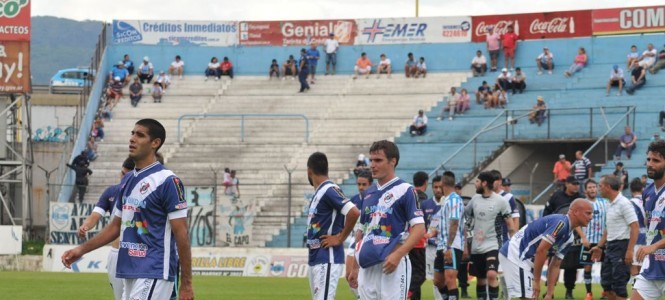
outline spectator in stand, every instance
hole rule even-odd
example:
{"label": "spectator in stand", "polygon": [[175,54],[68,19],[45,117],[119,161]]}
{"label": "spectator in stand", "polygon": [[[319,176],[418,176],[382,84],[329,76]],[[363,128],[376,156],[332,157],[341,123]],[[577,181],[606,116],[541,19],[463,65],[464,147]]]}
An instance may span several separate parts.
{"label": "spectator in stand", "polygon": [[665,127],[663,121],[665,118],[665,109],[659,112],[659,126],[660,126],[662,131],[665,131]]}
{"label": "spectator in stand", "polygon": [[220,66],[222,76],[229,76],[231,80],[232,78],[233,80],[233,64],[229,61],[228,57],[224,57],[222,62]]}
{"label": "spectator in stand", "polygon": [[447,102],[448,119],[451,121],[452,121],[457,107],[457,103],[459,99],[459,94],[456,94],[453,96],[448,97]]}
{"label": "spectator in stand", "polygon": [[126,69],[123,61],[119,61],[112,69],[110,73],[111,78],[119,77],[121,82],[123,83],[123,86],[128,84],[130,80],[130,75],[128,71]]}
{"label": "spectator in stand", "polygon": [[143,85],[139,82],[139,78],[135,77],[133,82],[130,86],[129,88],[131,105],[134,107],[138,106],[137,105],[140,101],[142,96],[143,90]]}
{"label": "spectator in stand", "polygon": [[493,86],[491,100],[488,107],[487,102],[485,108],[495,108],[499,107],[501,108],[505,108],[505,106],[508,102],[507,95],[507,93],[498,83]]}
{"label": "spectator in stand", "polygon": [[114,77],[112,82],[109,85],[107,89],[107,95],[108,101],[112,102],[111,103],[111,108],[114,108],[122,97],[123,95],[123,82],[122,82],[120,77]]}
{"label": "spectator in stand", "polygon": [[570,162],[566,160],[565,154],[560,154],[558,157],[558,161],[554,164],[553,173],[554,177],[554,181],[558,187],[565,185],[563,184],[570,175],[574,183],[579,184],[571,175],[571,169],[572,167]]}
{"label": "spectator in stand", "polygon": [[544,69],[548,70],[548,74],[552,74],[552,71],[554,67],[553,56],[553,54],[549,51],[548,47],[544,47],[543,49],[543,53],[540,54],[536,59],[538,70],[538,75],[542,75],[542,73],[543,69]]}
{"label": "spectator in stand", "polygon": [[156,103],[161,103],[162,101],[162,97],[164,94],[164,92],[161,85],[157,82],[156,81],[153,85],[152,92],[153,102]]}
{"label": "spectator in stand", "polygon": [[366,52],[362,52],[360,57],[357,61],[354,67],[354,74],[353,79],[355,79],[360,75],[365,75],[367,79],[368,79],[371,73],[371,69],[372,65],[371,61],[367,58]]}
{"label": "spectator in stand", "polygon": [[[325,76],[330,74],[335,75],[336,69],[336,53],[339,47],[339,42],[334,38],[334,33],[330,33],[328,39],[324,43],[325,50],[326,56],[326,69]],[[331,64],[332,66],[332,73],[329,72]]]}
{"label": "spectator in stand", "polygon": [[637,46],[636,45],[632,45],[631,48],[631,52],[627,54],[627,64],[626,66],[627,70],[630,70],[635,62],[638,62],[640,59],[640,55],[638,52]]}
{"label": "spectator in stand", "polygon": [[89,161],[94,161],[97,157],[97,143],[94,136],[90,136],[87,142],[85,151],[87,157]]}
{"label": "spectator in stand", "polygon": [[512,24],[507,26],[507,33],[500,36],[502,43],[504,54],[505,62],[504,66],[506,67],[510,66],[510,71],[513,71],[515,68],[515,53],[517,45],[517,42],[519,38],[518,34],[514,32],[514,28]]}
{"label": "spectator in stand", "polygon": [[652,74],[657,74],[660,69],[665,68],[665,45],[664,45],[662,50],[658,53],[657,60],[649,70],[651,73]]}
{"label": "spectator in stand", "polygon": [[491,88],[487,82],[483,81],[481,86],[479,86],[477,91],[476,94],[476,100],[477,104],[481,104],[486,103],[490,101],[491,95]]}
{"label": "spectator in stand", "polygon": [[293,55],[289,55],[289,58],[284,62],[283,67],[283,75],[282,80],[285,80],[287,76],[291,76],[292,80],[296,80],[295,79],[297,75],[297,63]]}
{"label": "spectator in stand", "polygon": [[501,44],[501,39],[499,34],[495,32],[493,27],[487,27],[486,40],[487,49],[490,57],[491,65],[490,70],[493,72],[497,70],[497,63],[499,55]]}
{"label": "spectator in stand", "polygon": [[571,164],[573,174],[580,184],[580,193],[584,193],[584,184],[586,180],[593,177],[593,166],[590,160],[584,156],[582,151],[579,150],[575,152],[576,160]]}
{"label": "spectator in stand", "polygon": [[316,43],[312,42],[311,45],[310,49],[307,50],[307,56],[309,67],[310,77],[311,75],[310,82],[311,84],[315,84],[315,78],[316,70],[319,58],[320,58],[320,52],[318,51]]}
{"label": "spectator in stand", "polygon": [[628,183],[629,175],[628,171],[624,169],[624,164],[621,162],[617,162],[615,165],[615,169],[613,173],[614,177],[615,175],[617,179],[619,179],[621,186],[619,190],[621,191],[626,189],[629,187]]}
{"label": "spectator in stand", "polygon": [[526,76],[522,71],[520,67],[519,67],[515,69],[515,74],[512,78],[511,82],[512,92],[513,95],[516,94],[516,91],[519,91],[520,94],[522,94],[526,87]]}
{"label": "spectator in stand", "polygon": [[99,116],[103,119],[110,121],[112,120],[112,115],[113,117],[111,106],[108,100],[100,110],[99,112]]}
{"label": "spectator in stand", "polygon": [[464,88],[463,88],[457,100],[456,109],[456,113],[460,115],[464,115],[464,112],[470,109],[470,96],[468,95],[468,91]]}
{"label": "spectator in stand", "polygon": [[361,172],[366,172],[370,170],[369,165],[369,161],[364,154],[359,154],[354,171],[354,173],[357,177]]}
{"label": "spectator in stand", "polygon": [[[442,120],[446,111],[449,111],[451,102],[451,99],[453,99],[453,109],[455,108],[456,100],[458,95],[456,92],[456,88],[451,86],[449,94],[445,96],[443,100],[446,104],[443,106],[439,115],[437,118],[438,121]],[[449,115],[450,117],[450,112]]]}
{"label": "spectator in stand", "polygon": [[226,195],[233,196],[240,198],[239,184],[239,180],[236,176],[236,170],[231,170],[230,173],[230,182],[229,186],[226,187],[225,192]]}
{"label": "spectator in stand", "polygon": [[88,158],[84,149],[80,154],[73,159],[72,164],[74,166],[78,166],[89,165],[90,161]]}
{"label": "spectator in stand", "polygon": [[536,123],[537,123],[539,127],[544,121],[547,116],[547,109],[546,105],[542,96],[538,96],[537,99],[537,104],[533,106],[532,110],[529,112],[529,116],[528,117],[531,124]]}
{"label": "spectator in stand", "polygon": [[472,60],[471,63],[471,69],[474,77],[483,76],[484,76],[487,70],[487,62],[481,50],[477,50],[476,55]]}
{"label": "spectator in stand", "polygon": [[411,52],[407,54],[407,60],[405,63],[405,74],[406,78],[414,77],[416,75],[417,71],[417,63],[414,58],[413,53],[411,53]]}
{"label": "spectator in stand", "polygon": [[621,160],[622,152],[625,152],[627,159],[631,159],[631,153],[636,147],[637,136],[632,132],[631,126],[625,126],[625,132],[619,139],[620,142],[614,154],[615,160]]}
{"label": "spectator in stand", "polygon": [[159,84],[162,88],[162,89],[165,94],[166,89],[169,87],[170,83],[170,79],[168,75],[166,75],[164,71],[160,71],[160,72],[155,82]]}
{"label": "spectator in stand", "polygon": [[391,63],[390,59],[387,58],[385,54],[381,54],[379,63],[377,67],[377,79],[381,77],[379,76],[383,73],[387,74],[387,78],[391,78],[391,71],[392,73]]}
{"label": "spectator in stand", "polygon": [[141,65],[139,66],[138,71],[138,76],[142,84],[143,83],[150,83],[152,80],[154,75],[154,71],[153,64],[149,61],[149,57],[145,56]]}
{"label": "spectator in stand", "polygon": [[105,136],[104,128],[104,124],[103,120],[100,115],[95,118],[93,125],[93,128],[91,134],[95,139],[97,141],[102,141],[102,143]]}
{"label": "spectator in stand", "polygon": [[647,44],[647,48],[642,54],[639,60],[639,66],[645,68],[643,69],[648,69],[652,66],[653,66],[656,61],[657,55],[658,54],[652,43]]}
{"label": "spectator in stand", "polygon": [[78,202],[81,203],[83,202],[86,192],[88,184],[88,176],[93,173],[88,167],[88,163],[80,165],[74,165],[66,164],[66,166],[74,170],[76,175],[75,179],[75,183],[77,188],[73,194],[72,198],[73,200],[78,193]]}
{"label": "spectator in stand", "polygon": [[206,77],[205,80],[207,81],[210,76],[216,76],[215,80],[219,80],[221,76],[220,63],[219,63],[217,58],[216,57],[212,57],[210,62],[207,67],[205,73]]}
{"label": "spectator in stand", "polygon": [[410,126],[410,130],[411,136],[413,136],[418,135],[418,136],[422,135],[426,132],[428,119],[423,110],[419,110],[417,115],[415,116],[414,116],[412,125]]}
{"label": "spectator in stand", "polygon": [[127,54],[125,54],[123,58],[123,63],[130,76],[134,74],[135,67],[133,61],[131,61],[129,55]]}
{"label": "spectator in stand", "polygon": [[308,73],[309,71],[308,60],[306,56],[306,49],[302,47],[300,54],[301,54],[300,59],[298,63],[298,73],[300,85],[300,89],[299,92],[302,93],[306,90],[309,90],[310,88],[309,84],[307,82]]}
{"label": "spectator in stand", "polygon": [[501,73],[497,76],[496,83],[500,86],[502,90],[506,91],[510,89],[511,89],[511,77],[512,79],[511,73],[509,73],[507,68],[502,68]]}
{"label": "spectator in stand", "polygon": [[632,71],[631,72],[631,85],[626,88],[626,94],[633,95],[636,90],[640,88],[646,84],[646,69],[638,62],[634,62]]}
{"label": "spectator in stand", "polygon": [[183,79],[184,69],[185,63],[181,59],[180,55],[176,55],[174,60],[171,64],[168,69],[169,75],[173,76],[177,75],[179,79]]}
{"label": "spectator in stand", "polygon": [[621,96],[623,87],[625,86],[624,73],[622,69],[617,65],[615,64],[612,69],[610,75],[610,77],[607,84],[606,91],[606,96],[609,96],[611,87],[617,86],[618,88],[617,96]]}
{"label": "spectator in stand", "polygon": [[279,75],[280,71],[279,64],[278,64],[276,59],[273,59],[270,66],[269,67],[269,79],[272,80],[273,76],[278,79],[279,79]]}
{"label": "spectator in stand", "polygon": [[578,50],[578,54],[576,55],[573,63],[569,68],[568,70],[564,72],[564,76],[569,77],[570,77],[575,73],[583,69],[586,65],[588,61],[588,57],[587,55],[584,47],[580,47]]}
{"label": "spectator in stand", "polygon": [[425,78],[427,74],[427,68],[424,57],[420,57],[419,61],[416,66],[417,70],[415,76],[415,78],[417,78],[422,75],[423,78]]}

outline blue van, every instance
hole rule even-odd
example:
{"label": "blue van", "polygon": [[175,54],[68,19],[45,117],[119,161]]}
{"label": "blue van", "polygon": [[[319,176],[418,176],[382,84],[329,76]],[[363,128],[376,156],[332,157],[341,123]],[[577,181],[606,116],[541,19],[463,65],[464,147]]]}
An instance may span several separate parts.
{"label": "blue van", "polygon": [[49,92],[53,94],[57,93],[68,94],[77,94],[81,92],[87,80],[91,82],[94,78],[94,71],[92,72],[87,68],[71,68],[69,69],[64,69],[60,70],[51,78],[49,86]]}

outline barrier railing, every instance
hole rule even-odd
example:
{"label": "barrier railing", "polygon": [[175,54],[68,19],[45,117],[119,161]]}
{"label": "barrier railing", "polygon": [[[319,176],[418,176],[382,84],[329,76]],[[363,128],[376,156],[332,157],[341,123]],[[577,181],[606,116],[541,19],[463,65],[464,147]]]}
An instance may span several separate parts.
{"label": "barrier railing", "polygon": [[240,134],[241,142],[245,142],[245,119],[248,118],[302,118],[305,123],[305,134],[304,140],[306,143],[309,142],[309,118],[302,114],[185,114],[178,117],[177,130],[177,134],[178,142],[181,143],[183,142],[183,138],[181,132],[182,124],[182,120],[186,119],[207,118],[240,118]]}

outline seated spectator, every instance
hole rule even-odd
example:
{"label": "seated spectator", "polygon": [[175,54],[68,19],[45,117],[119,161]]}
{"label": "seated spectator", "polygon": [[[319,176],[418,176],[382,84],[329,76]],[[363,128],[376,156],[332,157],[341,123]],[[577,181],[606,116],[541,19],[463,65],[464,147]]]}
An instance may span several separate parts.
{"label": "seated spectator", "polygon": [[625,84],[624,75],[623,71],[618,65],[614,65],[612,71],[611,69],[610,77],[607,84],[606,91],[606,96],[610,96],[610,89],[615,86],[619,88],[618,89],[617,96],[621,96],[623,87]]}
{"label": "seated spectator", "polygon": [[272,80],[273,76],[278,79],[279,79],[280,71],[279,64],[278,64],[276,59],[273,59],[270,66],[269,67],[269,80]]}
{"label": "seated spectator", "polygon": [[505,90],[497,83],[493,86],[492,91],[492,93],[490,99],[490,101],[486,102],[485,107],[486,109],[491,108],[495,108],[499,107],[504,108],[507,103],[507,95]]}
{"label": "seated spectator", "polygon": [[452,121],[457,108],[457,104],[459,99],[460,94],[456,94],[453,96],[449,96],[447,99],[447,104],[448,118],[451,122]]}
{"label": "seated spectator", "polygon": [[104,127],[104,123],[101,116],[97,116],[94,121],[93,123],[93,127],[91,132],[91,136],[95,138],[95,140],[103,141],[103,140],[105,136]]}
{"label": "seated spectator", "polygon": [[134,107],[136,107],[138,103],[141,99],[143,91],[143,86],[139,81],[138,77],[135,77],[133,83],[131,84],[129,88],[131,105]]}
{"label": "seated spectator", "polygon": [[631,52],[627,54],[627,63],[626,67],[629,71],[632,67],[634,63],[634,62],[639,61],[640,57],[640,55],[638,52],[637,47],[636,45],[632,45],[631,48]]}
{"label": "seated spectator", "polygon": [[653,66],[656,60],[657,54],[658,54],[652,43],[647,44],[647,48],[642,54],[639,60],[639,66],[644,67],[642,68],[648,69],[652,66]]}
{"label": "seated spectator", "polygon": [[369,161],[364,154],[359,154],[353,173],[357,176],[362,172],[366,172],[370,170],[369,165]]}
{"label": "seated spectator", "polygon": [[511,87],[511,77],[512,79],[511,73],[509,73],[507,68],[502,68],[501,73],[497,76],[496,83],[500,86],[502,90],[506,91],[510,89]]}
{"label": "seated spectator", "polygon": [[297,75],[297,70],[296,65],[297,65],[296,61],[293,56],[294,55],[289,55],[289,58],[287,59],[283,65],[283,75],[282,80],[285,80],[287,76],[291,76],[292,80],[296,80],[295,79]]}
{"label": "seated spectator", "polygon": [[425,78],[427,73],[427,68],[424,57],[420,57],[419,61],[416,66],[417,70],[415,76],[415,78],[417,78],[422,75],[423,78]]}
{"label": "seated spectator", "polygon": [[377,78],[380,78],[380,75],[383,73],[387,74],[387,78],[391,78],[391,74],[392,70],[391,65],[391,60],[387,58],[385,54],[381,54],[380,57],[380,61],[377,67]]}
{"label": "seated spectator", "polygon": [[372,64],[371,62],[367,57],[366,52],[362,52],[360,57],[357,61],[354,67],[354,74],[353,79],[355,79],[360,75],[365,75],[367,79],[368,78],[370,77]]}
{"label": "seated spectator", "polygon": [[454,109],[456,104],[456,100],[458,96],[458,93],[456,93],[456,89],[455,87],[451,87],[448,95],[444,96],[443,100],[444,104],[437,119],[439,121],[443,119],[446,111],[449,111],[451,98],[454,99],[451,101],[454,101],[453,108]]}
{"label": "seated spectator", "polygon": [[229,61],[228,57],[224,57],[223,60],[223,61],[220,66],[221,71],[221,75],[230,77],[230,79],[233,79],[233,64]]}
{"label": "seated spectator", "polygon": [[86,158],[90,161],[94,161],[97,157],[97,143],[94,136],[93,138],[92,135],[88,140],[88,141],[86,145],[86,151],[85,149],[86,154]]}
{"label": "seated spectator", "polygon": [[155,82],[153,85],[152,92],[153,102],[156,103],[161,103],[162,101],[163,91],[162,87],[159,83]]}
{"label": "seated spectator", "polygon": [[221,76],[220,63],[219,63],[217,58],[216,57],[212,57],[210,62],[207,67],[205,73],[205,77],[206,75],[205,81],[207,81],[210,76],[214,76],[215,80],[219,80]]}
{"label": "seated spectator", "polygon": [[615,160],[621,160],[621,156],[622,152],[625,152],[627,159],[631,159],[631,153],[636,147],[637,136],[632,132],[631,126],[625,126],[625,132],[619,139],[619,144],[614,154]]}
{"label": "seated spectator", "polygon": [[520,67],[515,68],[515,74],[512,78],[511,82],[512,92],[513,95],[516,94],[516,91],[519,91],[520,94],[522,94],[526,87],[526,76],[522,71]]}
{"label": "seated spectator", "polygon": [[487,82],[488,81],[483,81],[481,86],[479,86],[477,91],[476,94],[476,100],[477,104],[481,104],[485,103],[490,100],[491,94],[491,88]]}
{"label": "seated spectator", "polygon": [[538,69],[538,75],[542,75],[542,73],[543,69],[544,69],[548,70],[548,74],[552,74],[552,71],[554,67],[553,56],[553,54],[549,51],[548,47],[544,47],[543,49],[543,53],[542,53],[538,56],[536,60]]}
{"label": "seated spectator", "polygon": [[107,120],[111,121],[113,116],[111,106],[111,104],[107,101],[104,105],[100,110],[99,112],[99,116],[104,119]]}
{"label": "seated spectator", "polygon": [[470,96],[468,95],[468,91],[464,88],[463,88],[457,100],[456,107],[456,113],[460,115],[463,115],[465,111],[469,110],[470,108]]}
{"label": "seated spectator", "polygon": [[646,81],[646,69],[638,62],[634,62],[632,71],[631,72],[631,85],[626,88],[626,94],[633,95],[635,91],[645,85]]}
{"label": "seated spectator", "polygon": [[427,127],[427,122],[428,120],[426,115],[424,115],[424,111],[423,110],[419,110],[417,115],[415,116],[414,117],[412,125],[410,127],[410,132],[412,137],[416,135],[420,136],[426,133]]}
{"label": "seated spectator", "polygon": [[156,80],[156,82],[160,84],[164,92],[169,87],[170,83],[170,79],[168,75],[166,75],[164,71],[160,71],[160,72]]}
{"label": "seated spectator", "polygon": [[576,55],[573,63],[569,68],[568,70],[564,72],[565,77],[569,77],[571,76],[575,73],[581,70],[586,66],[588,59],[588,57],[586,53],[585,48],[581,47],[578,50],[578,54]]}
{"label": "seated spectator", "polygon": [[665,131],[665,127],[663,121],[665,118],[665,109],[664,109],[659,112],[659,124],[660,126],[662,131]]}
{"label": "seated spectator", "polygon": [[414,58],[413,53],[408,53],[407,58],[407,60],[405,64],[405,76],[408,78],[413,77],[416,75],[417,71],[417,63]]}
{"label": "seated spectator", "polygon": [[123,58],[123,63],[130,76],[134,74],[135,67],[133,61],[131,61],[129,55],[127,54],[125,54]]}
{"label": "seated spectator", "polygon": [[546,105],[542,96],[538,96],[537,99],[537,104],[533,106],[532,110],[528,113],[528,118],[531,124],[536,123],[537,123],[539,127],[544,121],[547,116],[547,109]]}
{"label": "seated spectator", "polygon": [[125,68],[123,61],[119,61],[112,69],[113,70],[109,73],[111,78],[119,77],[121,82],[123,82],[123,86],[128,84],[130,80],[130,75],[128,71]]}
{"label": "seated spectator", "polygon": [[139,67],[138,72],[138,76],[139,78],[141,83],[150,83],[152,80],[154,75],[154,71],[152,63],[149,61],[149,57],[145,56],[142,63]]}
{"label": "seated spectator", "polygon": [[481,50],[478,50],[471,62],[471,69],[474,77],[483,76],[484,76],[487,70],[487,62]]}
{"label": "seated spectator", "polygon": [[109,85],[107,89],[107,97],[109,101],[110,101],[112,105],[111,108],[114,108],[122,97],[123,95],[123,84],[120,77],[114,77],[112,82]]}
{"label": "seated spectator", "polygon": [[179,79],[183,79],[184,69],[185,63],[181,59],[180,55],[176,55],[174,60],[171,64],[168,69],[169,75],[173,76],[177,75]]}
{"label": "seated spectator", "polygon": [[657,60],[649,70],[651,73],[652,74],[657,74],[660,69],[665,68],[665,45],[664,48],[658,53]]}

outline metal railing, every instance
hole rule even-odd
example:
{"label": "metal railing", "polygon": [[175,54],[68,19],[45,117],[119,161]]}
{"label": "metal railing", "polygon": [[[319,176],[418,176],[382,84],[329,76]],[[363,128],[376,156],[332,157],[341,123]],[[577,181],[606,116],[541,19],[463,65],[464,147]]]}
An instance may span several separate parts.
{"label": "metal railing", "polygon": [[186,114],[182,115],[178,118],[177,129],[177,134],[178,142],[181,143],[183,142],[183,138],[181,134],[182,120],[186,119],[207,118],[236,118],[240,117],[240,134],[241,142],[245,142],[245,119],[248,118],[301,118],[304,120],[305,126],[304,140],[307,144],[309,141],[309,118],[302,114],[233,114],[214,114]]}

